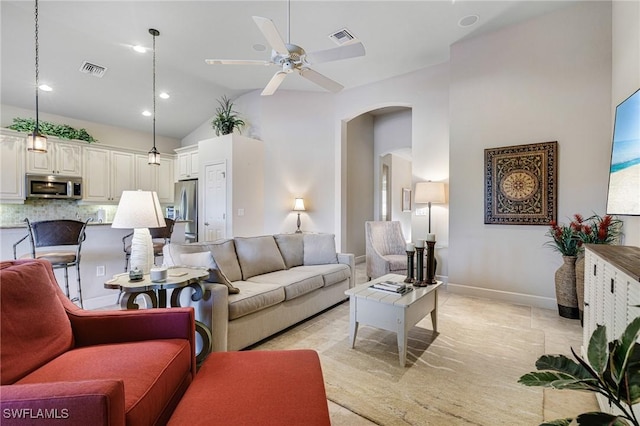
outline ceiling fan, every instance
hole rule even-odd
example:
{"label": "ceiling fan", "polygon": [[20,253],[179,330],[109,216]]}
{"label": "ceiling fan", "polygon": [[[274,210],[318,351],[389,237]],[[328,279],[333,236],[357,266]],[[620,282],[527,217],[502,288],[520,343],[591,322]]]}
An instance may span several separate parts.
{"label": "ceiling fan", "polygon": [[361,42],[345,45],[335,48],[308,53],[300,46],[284,42],[272,20],[263,17],[253,16],[254,21],[272,49],[271,60],[244,60],[222,59],[208,59],[204,61],[208,64],[243,65],[276,65],[282,68],[270,80],[262,92],[262,96],[272,95],[277,89],[288,74],[295,72],[319,86],[331,92],[338,92],[343,89],[342,85],[310,68],[314,64],[351,58],[365,55],[365,48]]}

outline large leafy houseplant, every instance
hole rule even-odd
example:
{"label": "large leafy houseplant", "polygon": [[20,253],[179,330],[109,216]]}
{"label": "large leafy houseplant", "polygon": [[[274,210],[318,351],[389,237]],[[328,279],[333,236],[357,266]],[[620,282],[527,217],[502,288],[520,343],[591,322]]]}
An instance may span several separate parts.
{"label": "large leafy houseplant", "polygon": [[[576,362],[563,355],[544,355],[537,360],[536,367],[538,371],[525,374],[519,379],[519,383],[529,386],[540,386],[558,389],[569,389],[595,392],[605,396],[611,405],[617,406],[621,414],[612,414],[600,412],[591,412],[578,415],[575,420],[578,425],[589,426],[609,425],[614,426],[632,425],[639,426],[640,424],[632,406],[640,401],[640,344],[636,343],[640,334],[640,317],[636,317],[627,327],[618,340],[606,343],[606,327],[600,324],[593,333],[590,339],[587,352],[588,363],[571,349]],[[541,425],[569,425],[574,419],[566,418],[544,423]]]}
{"label": "large leafy houseplant", "polygon": [[[77,129],[65,124],[57,124],[45,121],[39,120],[38,125],[39,132],[44,135],[54,136],[63,139],[72,139],[81,140],[90,143],[96,142],[98,141],[83,128]],[[9,129],[22,132],[27,132],[32,133],[35,128],[35,119],[13,118],[13,124],[8,127]]]}
{"label": "large leafy houseplant", "polygon": [[240,119],[237,112],[233,110],[233,104],[230,99],[224,96],[219,101],[218,99],[219,106],[216,110],[216,114],[212,122],[212,126],[218,136],[233,133],[234,129],[241,130],[241,127],[245,125],[244,120]]}

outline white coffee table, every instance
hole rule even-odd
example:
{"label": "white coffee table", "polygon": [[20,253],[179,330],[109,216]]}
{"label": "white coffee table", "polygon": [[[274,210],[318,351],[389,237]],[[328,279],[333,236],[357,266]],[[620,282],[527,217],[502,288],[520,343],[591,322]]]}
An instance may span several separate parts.
{"label": "white coffee table", "polygon": [[414,287],[413,291],[403,295],[371,289],[370,286],[375,283],[384,281],[403,282],[405,276],[394,274],[388,274],[345,291],[350,298],[350,344],[354,349],[357,330],[360,323],[369,325],[389,331],[396,332],[400,364],[403,368],[406,363],[407,341],[407,332],[430,312],[434,331],[437,332],[438,290],[442,282],[424,287]]}

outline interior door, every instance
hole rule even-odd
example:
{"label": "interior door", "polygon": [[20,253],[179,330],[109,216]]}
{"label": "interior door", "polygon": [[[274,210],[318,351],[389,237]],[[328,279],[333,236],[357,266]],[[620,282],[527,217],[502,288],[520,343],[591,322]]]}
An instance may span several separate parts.
{"label": "interior door", "polygon": [[216,163],[205,166],[204,216],[204,231],[205,241],[213,241],[226,238],[227,221],[226,214],[227,207],[226,196],[226,165],[223,161],[222,163]]}

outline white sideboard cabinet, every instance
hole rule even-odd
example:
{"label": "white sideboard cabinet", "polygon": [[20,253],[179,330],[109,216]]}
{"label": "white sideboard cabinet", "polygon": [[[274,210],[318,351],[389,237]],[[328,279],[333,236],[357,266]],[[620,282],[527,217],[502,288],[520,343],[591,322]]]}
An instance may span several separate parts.
{"label": "white sideboard cabinet", "polygon": [[[583,343],[582,354],[586,355],[590,337],[598,325],[606,325],[607,340],[611,341],[619,338],[626,327],[632,320],[640,315],[640,284],[640,247],[586,244],[585,257],[584,314]],[[612,412],[606,399],[598,394],[598,402],[602,411]],[[640,413],[640,404],[635,404],[634,409]]]}

